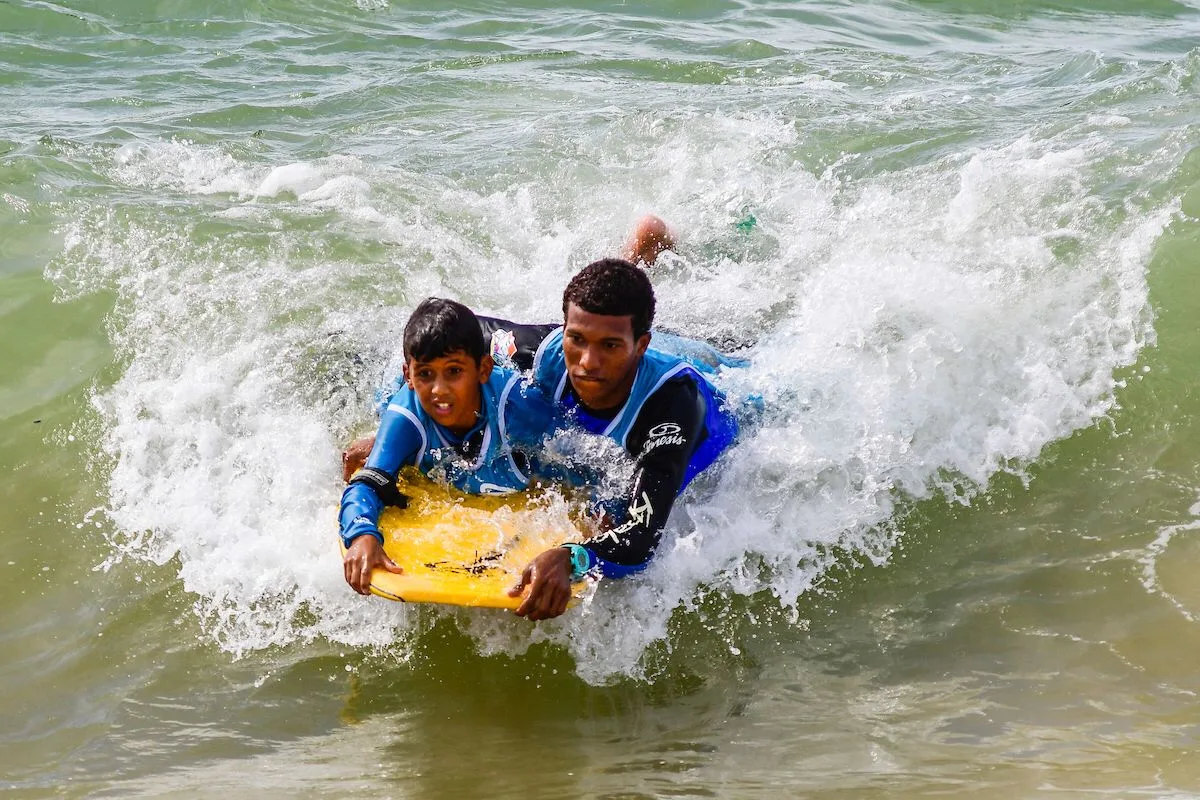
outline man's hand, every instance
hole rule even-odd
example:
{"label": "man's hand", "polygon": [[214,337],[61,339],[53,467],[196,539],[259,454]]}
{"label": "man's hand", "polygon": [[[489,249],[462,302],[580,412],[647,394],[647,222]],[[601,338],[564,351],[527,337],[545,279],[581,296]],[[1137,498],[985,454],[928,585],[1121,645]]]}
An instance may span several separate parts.
{"label": "man's hand", "polygon": [[348,482],[356,471],[364,466],[371,452],[376,438],[372,436],[352,442],[342,454],[343,472],[344,482]]}
{"label": "man's hand", "polygon": [[571,598],[571,557],[568,549],[557,547],[540,553],[523,570],[519,583],[509,590],[508,595],[516,598],[528,586],[528,595],[514,613],[531,621],[535,621],[557,617],[565,611]]}
{"label": "man's hand", "polygon": [[362,535],[353,540],[344,557],[344,575],[347,582],[357,593],[364,595],[370,595],[371,572],[376,568],[382,568],[392,573],[401,574],[404,570],[388,557],[378,539],[371,535]]}

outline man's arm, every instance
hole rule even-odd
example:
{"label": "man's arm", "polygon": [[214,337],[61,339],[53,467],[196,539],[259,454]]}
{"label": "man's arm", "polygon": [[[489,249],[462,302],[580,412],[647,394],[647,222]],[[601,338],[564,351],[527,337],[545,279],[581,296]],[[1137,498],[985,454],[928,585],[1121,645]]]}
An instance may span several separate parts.
{"label": "man's arm", "polygon": [[588,540],[584,546],[594,557],[594,565],[607,577],[623,577],[644,568],[654,553],[676,498],[684,483],[689,461],[707,433],[705,429],[705,401],[692,377],[681,376],[666,383],[645,402],[626,439],[627,449],[635,461],[635,470],[629,487],[623,496],[606,504],[612,513],[602,533]]}
{"label": "man's arm", "polygon": [[[601,534],[586,541],[583,546],[590,558],[589,567],[608,577],[621,578],[644,569],[657,547],[676,497],[683,485],[691,456],[707,434],[704,426],[705,402],[693,379],[682,376],[668,382],[646,401],[626,440],[628,450],[635,457],[635,471],[626,494],[610,505],[614,511]],[[516,597],[529,586],[528,595],[514,613],[532,620],[548,619],[563,614],[570,599],[571,560],[569,551],[560,547],[545,551],[533,559],[509,594]]]}

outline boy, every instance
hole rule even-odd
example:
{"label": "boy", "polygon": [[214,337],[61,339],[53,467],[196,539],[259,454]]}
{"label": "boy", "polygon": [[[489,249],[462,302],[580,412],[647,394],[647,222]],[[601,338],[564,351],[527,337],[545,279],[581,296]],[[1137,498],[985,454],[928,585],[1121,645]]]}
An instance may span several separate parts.
{"label": "boy", "polygon": [[348,551],[344,559],[344,579],[360,594],[369,594],[371,571],[378,566],[397,574],[401,569],[384,552],[377,519],[385,506],[405,503],[394,482],[401,467],[412,466],[469,494],[505,494],[526,489],[530,482],[530,454],[553,429],[557,411],[535,390],[522,383],[515,372],[495,367],[486,347],[478,319],[468,307],[450,300],[431,298],[421,303],[411,316],[404,330],[404,386],[392,397],[382,417],[379,431],[365,465],[354,474],[342,496],[339,518],[341,537]]}

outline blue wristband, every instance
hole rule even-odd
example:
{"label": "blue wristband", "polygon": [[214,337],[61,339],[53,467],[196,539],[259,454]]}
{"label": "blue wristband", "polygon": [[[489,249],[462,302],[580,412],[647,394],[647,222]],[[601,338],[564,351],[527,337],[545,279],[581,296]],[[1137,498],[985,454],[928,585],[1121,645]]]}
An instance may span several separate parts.
{"label": "blue wristband", "polygon": [[581,545],[574,543],[567,543],[560,546],[569,551],[571,558],[571,570],[570,580],[573,582],[580,580],[591,571],[593,564],[593,558],[591,552]]}

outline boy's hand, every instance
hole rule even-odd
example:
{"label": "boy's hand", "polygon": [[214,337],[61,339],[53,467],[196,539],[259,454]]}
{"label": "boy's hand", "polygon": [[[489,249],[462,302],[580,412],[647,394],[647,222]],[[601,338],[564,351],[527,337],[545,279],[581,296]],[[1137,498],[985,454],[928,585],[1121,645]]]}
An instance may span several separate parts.
{"label": "boy's hand", "polygon": [[370,595],[371,575],[374,568],[381,568],[393,573],[402,574],[403,570],[387,555],[378,539],[371,535],[363,535],[356,538],[348,549],[344,558],[344,575],[347,582],[358,594]]}
{"label": "boy's hand", "polygon": [[519,596],[525,588],[529,587],[529,594],[514,613],[519,616],[535,621],[557,617],[565,611],[571,598],[571,559],[569,550],[556,546],[536,556],[523,570],[520,581],[508,593],[510,597]]}

